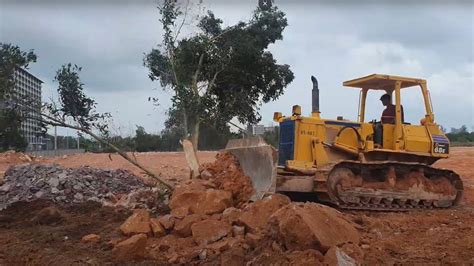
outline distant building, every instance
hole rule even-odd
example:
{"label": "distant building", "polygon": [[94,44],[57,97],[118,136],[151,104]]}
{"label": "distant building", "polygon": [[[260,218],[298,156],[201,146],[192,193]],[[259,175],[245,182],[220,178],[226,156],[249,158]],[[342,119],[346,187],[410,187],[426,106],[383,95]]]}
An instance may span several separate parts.
{"label": "distant building", "polygon": [[[27,71],[21,68],[17,68],[14,74],[15,89],[14,93],[18,96],[29,101],[31,101],[34,106],[41,106],[41,87],[42,81]],[[39,121],[30,118],[26,118],[22,123],[21,128],[23,135],[28,143],[27,150],[41,150],[45,148],[46,144],[41,133],[41,125]],[[29,112],[29,116],[32,117],[41,118],[40,109],[39,107],[38,110]]]}
{"label": "distant building", "polygon": [[248,127],[249,133],[251,133],[253,135],[262,135],[266,132],[274,132],[275,130],[275,126],[269,126],[267,127],[263,125],[251,125]]}

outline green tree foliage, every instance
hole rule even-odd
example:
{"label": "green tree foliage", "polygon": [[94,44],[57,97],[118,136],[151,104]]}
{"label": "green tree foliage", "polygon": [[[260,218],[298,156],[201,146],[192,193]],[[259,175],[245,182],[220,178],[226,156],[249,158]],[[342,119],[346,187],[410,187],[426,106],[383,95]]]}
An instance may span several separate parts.
{"label": "green tree foliage", "polygon": [[5,151],[10,149],[14,149],[20,151],[25,150],[27,143],[20,130],[21,126],[22,118],[14,109],[0,109],[0,151]]}
{"label": "green tree foliage", "polygon": [[160,149],[161,140],[161,136],[159,135],[148,134],[142,126],[137,126],[134,139],[133,139],[135,146],[136,151],[141,152],[156,151]]}
{"label": "green tree foliage", "polygon": [[474,132],[469,132],[466,126],[464,125],[462,125],[459,129],[455,128],[451,128],[451,132],[446,134],[450,141],[452,142],[463,143],[474,142]]}
{"label": "green tree foliage", "polygon": [[18,46],[4,43],[0,43],[0,150],[14,149],[19,150],[25,150],[27,143],[23,137],[20,128],[24,117],[20,109],[18,108],[14,91],[14,73],[17,68],[28,68],[29,64],[36,62],[37,57],[33,51],[31,50],[27,52],[21,50]]}
{"label": "green tree foliage", "polygon": [[144,58],[144,64],[149,70],[150,79],[159,81],[163,88],[171,89],[173,106],[169,112],[180,112],[175,118],[181,120],[183,137],[189,137],[196,148],[198,146],[200,127],[205,122],[211,125],[223,125],[235,117],[242,123],[256,123],[261,118],[258,112],[260,104],[277,99],[294,77],[288,65],[278,64],[272,54],[268,50],[269,45],[282,39],[282,33],[287,24],[285,14],[276,7],[271,5],[271,1],[261,1],[250,20],[226,27],[222,27],[222,20],[218,18],[210,11],[196,23],[199,30],[189,37],[177,39],[183,23],[177,20],[186,17],[187,9],[184,13],[174,0],[165,0],[159,8],[161,17],[160,19],[164,32],[162,45],[150,51]]}

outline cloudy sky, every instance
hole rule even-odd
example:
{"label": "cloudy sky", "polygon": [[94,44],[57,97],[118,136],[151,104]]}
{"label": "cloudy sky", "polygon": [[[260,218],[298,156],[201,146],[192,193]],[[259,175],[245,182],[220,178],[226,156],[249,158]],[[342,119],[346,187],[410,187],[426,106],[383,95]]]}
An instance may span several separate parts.
{"label": "cloudy sky", "polygon": [[[474,1],[399,1],[395,4],[385,1],[357,1],[357,6],[349,1],[293,1],[274,0],[287,15],[289,25],[284,32],[284,39],[269,48],[279,62],[289,64],[296,77],[279,100],[261,106],[262,124],[271,124],[273,111],[279,111],[288,114],[295,103],[301,105],[305,114],[310,113],[311,75],[315,75],[319,81],[321,93],[321,109],[323,117],[332,118],[341,115],[345,118],[356,119],[359,92],[351,88],[343,88],[342,81],[374,73],[412,76],[427,79],[437,122],[447,128],[458,127],[464,124],[474,130]],[[63,63],[72,62],[83,67],[81,76],[89,95],[97,100],[100,111],[111,112],[114,118],[114,130],[121,135],[133,134],[136,125],[143,125],[148,132],[158,132],[164,127],[165,113],[169,106],[170,93],[162,90],[157,82],[151,82],[147,76],[147,69],[142,65],[143,55],[161,42],[161,32],[155,0],[126,1],[28,1],[0,0],[0,41],[19,45],[23,49],[34,49],[39,61],[31,66],[30,71],[44,81],[43,99],[51,98],[57,85],[53,81],[54,73]],[[224,25],[231,25],[240,20],[249,20],[257,0],[233,1],[204,1],[204,5],[224,20]],[[406,120],[417,124],[424,114],[420,89],[402,91],[402,98]],[[383,108],[378,100],[380,93],[374,91],[369,97],[367,120],[378,119]],[[160,98],[160,105],[156,106],[146,101],[150,95]]]}

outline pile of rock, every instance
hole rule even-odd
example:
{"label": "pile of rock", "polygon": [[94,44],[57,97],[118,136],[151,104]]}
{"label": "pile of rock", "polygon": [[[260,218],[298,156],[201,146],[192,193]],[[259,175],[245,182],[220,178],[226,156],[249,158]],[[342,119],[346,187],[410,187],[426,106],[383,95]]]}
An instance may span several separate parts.
{"label": "pile of rock", "polygon": [[242,170],[237,159],[230,153],[225,152],[217,154],[216,159],[213,163],[204,164],[200,169],[200,178],[204,180],[209,180],[214,184],[216,188],[230,192],[232,195],[232,199],[235,205],[239,207],[248,202],[255,192],[253,188],[251,179],[247,176],[245,174]]}
{"label": "pile of rock", "polygon": [[241,208],[237,208],[230,192],[214,188],[215,184],[202,180],[194,180],[177,186],[170,200],[171,213],[154,218],[145,210],[137,210],[121,225],[120,230],[125,237],[115,245],[113,250],[115,259],[122,261],[144,258],[153,260],[159,263],[178,263],[183,264],[199,262],[239,265],[247,263],[258,265],[263,264],[298,264],[346,263],[351,264],[362,258],[362,252],[359,246],[359,235],[353,224],[335,209],[314,203],[292,203],[286,196],[277,194],[252,203],[244,204]]}
{"label": "pile of rock", "polygon": [[0,154],[0,163],[11,164],[25,163],[34,161],[35,158],[23,153],[14,151],[15,150],[10,150]]}
{"label": "pile of rock", "polygon": [[[141,207],[155,207],[146,205],[150,202],[150,196],[157,198],[157,194],[145,185],[142,180],[128,171],[120,169],[114,170],[105,170],[88,167],[74,168],[63,168],[57,165],[25,164],[10,167],[5,173],[4,183],[0,188],[0,210],[15,202],[22,201],[30,201],[38,199],[46,199],[61,204],[77,203],[87,201],[95,201],[110,205],[115,204],[130,205],[130,197],[135,195],[134,202],[135,204],[131,207],[140,207],[139,201],[144,198],[146,202]],[[138,200],[136,195],[141,195]]]}

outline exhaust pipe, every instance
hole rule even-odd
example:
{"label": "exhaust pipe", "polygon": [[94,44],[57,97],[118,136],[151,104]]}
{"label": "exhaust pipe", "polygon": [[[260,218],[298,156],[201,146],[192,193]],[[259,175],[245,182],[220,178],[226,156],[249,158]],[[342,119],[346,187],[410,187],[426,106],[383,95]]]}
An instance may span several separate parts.
{"label": "exhaust pipe", "polygon": [[312,93],[312,113],[319,113],[319,94],[318,83],[317,79],[313,76],[311,76],[311,80],[313,84]]}

